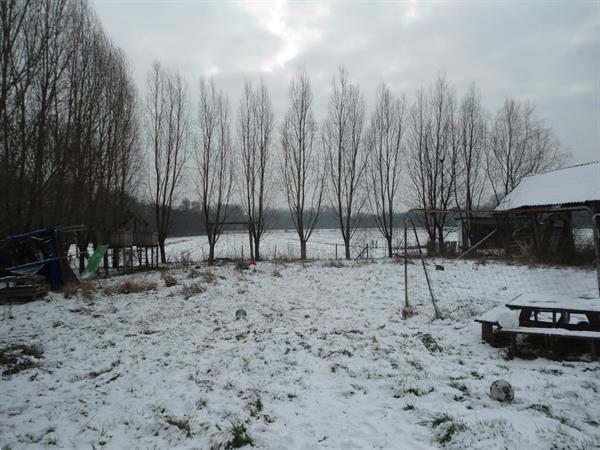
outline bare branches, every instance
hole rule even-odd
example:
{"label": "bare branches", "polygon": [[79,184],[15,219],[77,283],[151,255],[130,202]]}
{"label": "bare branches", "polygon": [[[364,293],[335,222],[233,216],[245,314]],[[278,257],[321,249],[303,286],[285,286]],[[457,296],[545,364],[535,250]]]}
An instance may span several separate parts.
{"label": "bare branches", "polygon": [[333,80],[333,88],[329,103],[329,110],[327,119],[323,122],[322,131],[322,141],[327,159],[330,199],[338,214],[340,230],[344,241],[346,259],[350,259],[350,242],[358,224],[358,218],[366,199],[361,184],[367,161],[363,139],[363,131],[365,119],[365,103],[360,95],[358,87],[348,80],[348,74],[341,66]]}
{"label": "bare branches", "polygon": [[[411,108],[409,137],[408,142],[410,151],[408,160],[409,176],[413,190],[412,201],[414,205],[422,209],[447,210],[455,189],[458,136],[454,121],[456,103],[454,93],[444,76],[440,76],[426,94],[422,89],[417,95],[417,99]],[[424,213],[424,224],[431,242],[438,242],[441,247],[444,241],[444,228],[448,217],[447,213],[440,212]]]}
{"label": "bare branches", "polygon": [[369,155],[367,170],[367,189],[370,208],[374,216],[378,228],[386,240],[388,248],[388,256],[393,257],[392,243],[394,224],[394,217],[397,211],[400,181],[404,152],[405,114],[405,97],[397,98],[393,96],[389,88],[383,82],[378,88],[375,109],[372,115],[366,141]]}
{"label": "bare branches", "polygon": [[229,109],[227,97],[215,87],[214,81],[201,80],[198,128],[199,136],[199,143],[196,150],[196,159],[198,174],[198,182],[201,210],[209,244],[209,263],[214,262],[215,254],[215,246],[221,234],[227,214],[232,188],[232,177],[231,144]]}
{"label": "bare branches", "polygon": [[114,48],[103,32],[87,3],[52,0],[42,2],[9,0],[0,3],[2,38],[0,49],[1,69],[0,96],[0,206],[11,213],[3,216],[0,222],[0,234],[62,223],[85,223],[88,227],[88,239],[96,240],[96,229],[112,226],[118,223],[134,190],[134,177],[139,165],[139,125],[136,119],[136,101],[135,90],[121,52]]}
{"label": "bare branches", "polygon": [[487,173],[494,195],[496,204],[517,185],[522,178],[529,174],[553,169],[565,163],[567,156],[562,150],[551,129],[544,126],[537,116],[534,105],[528,102],[524,103],[507,97],[502,107],[498,111],[491,132],[487,165]]}
{"label": "bare branches", "polygon": [[289,91],[290,105],[280,129],[280,140],[283,156],[281,167],[283,186],[288,204],[301,246],[301,259],[306,259],[306,244],[316,226],[322,202],[324,189],[324,174],[323,161],[315,151],[315,141],[317,125],[313,116],[312,105],[312,93],[308,76],[305,71],[299,71],[291,81]]}
{"label": "bare branches", "polygon": [[162,263],[166,262],[164,243],[170,231],[172,210],[175,197],[181,184],[188,151],[189,137],[189,109],[185,84],[180,74],[170,72],[162,68],[159,64],[155,63],[148,78],[148,89],[146,101],[146,119],[148,131],[148,142],[152,151],[152,162],[151,166],[153,178],[150,189],[154,204],[156,225],[159,236],[159,244]]}
{"label": "bare branches", "polygon": [[272,197],[272,179],[268,173],[271,168],[271,143],[274,124],[274,118],[271,101],[266,88],[262,81],[256,89],[247,81],[240,105],[238,120],[238,128],[240,152],[241,179],[242,183],[240,195],[242,205],[248,217],[248,225],[250,238],[251,256],[256,259],[260,259],[260,241],[267,224],[266,212]]}

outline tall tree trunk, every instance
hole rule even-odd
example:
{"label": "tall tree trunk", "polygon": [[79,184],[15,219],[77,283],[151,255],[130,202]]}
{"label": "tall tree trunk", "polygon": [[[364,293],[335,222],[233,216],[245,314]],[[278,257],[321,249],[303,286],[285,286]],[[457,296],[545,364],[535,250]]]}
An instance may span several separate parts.
{"label": "tall tree trunk", "polygon": [[390,235],[386,237],[386,238],[388,250],[388,255],[390,258],[393,257],[392,240],[392,236]]}
{"label": "tall tree trunk", "polygon": [[260,239],[255,238],[254,243],[254,258],[255,260],[259,260],[260,258],[260,251],[259,249]]}
{"label": "tall tree trunk", "polygon": [[350,248],[350,240],[349,236],[344,236],[345,255],[345,257],[347,260],[351,259]]}
{"label": "tall tree trunk", "polygon": [[300,259],[304,261],[305,260],[307,259],[307,241],[303,239],[301,239],[300,242],[301,250]]}
{"label": "tall tree trunk", "polygon": [[165,244],[165,237],[161,237],[160,239],[159,237],[159,246],[161,262],[162,264],[166,264]]}

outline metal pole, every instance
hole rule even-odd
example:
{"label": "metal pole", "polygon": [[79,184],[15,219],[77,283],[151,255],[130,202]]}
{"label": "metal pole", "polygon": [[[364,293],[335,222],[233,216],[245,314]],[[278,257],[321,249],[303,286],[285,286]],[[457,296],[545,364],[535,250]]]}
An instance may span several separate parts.
{"label": "metal pole", "polygon": [[420,243],[414,222],[411,217],[411,222],[417,243],[419,254],[422,264],[426,279],[434,310],[434,315],[435,319],[440,319],[441,315],[437,307],[436,303],[432,289],[431,284],[426,266],[423,256],[421,248]]}
{"label": "metal pole", "polygon": [[404,219],[404,281],[405,307],[409,306],[408,292],[408,288],[407,265],[407,236],[406,219]]}

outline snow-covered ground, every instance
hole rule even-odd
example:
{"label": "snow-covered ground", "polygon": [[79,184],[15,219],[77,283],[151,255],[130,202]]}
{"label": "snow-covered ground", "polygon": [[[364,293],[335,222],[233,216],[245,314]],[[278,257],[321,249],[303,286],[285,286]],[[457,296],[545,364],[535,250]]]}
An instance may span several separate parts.
{"label": "snow-covered ground", "polygon": [[[263,257],[267,259],[298,259],[300,254],[300,244],[295,230],[270,230],[266,232],[261,242],[261,252]],[[316,229],[307,244],[307,256],[311,259],[327,259],[336,257],[336,244],[338,258],[344,258],[344,246],[342,237],[338,229]],[[206,236],[191,236],[168,239],[166,243],[166,250],[169,258],[175,261],[183,258],[190,258],[195,261],[207,259],[209,249]],[[387,255],[387,249],[385,241],[378,230],[374,228],[364,228],[356,231],[352,240],[351,254],[354,259],[369,245],[369,257],[381,258]],[[224,232],[217,244],[215,253],[217,257],[230,258],[249,257],[249,245],[247,233],[239,231]],[[394,246],[400,245],[404,230],[398,229],[394,236]],[[427,239],[427,233],[422,229],[417,230],[421,245],[425,246]],[[408,245],[415,245],[417,241],[411,228],[407,237]],[[456,234],[453,230],[449,230],[447,240],[456,240]]]}
{"label": "snow-covered ground", "polygon": [[[284,258],[295,259],[299,257],[300,247],[297,235],[294,230],[267,230],[261,242],[261,252],[264,259],[279,259]],[[336,257],[336,244],[338,258],[344,258],[344,245],[339,229],[316,229],[310,239],[307,246],[308,257],[312,259],[327,259]],[[190,236],[168,239],[166,243],[166,249],[168,257],[171,261],[186,259],[197,261],[206,259],[209,249],[206,236]],[[380,258],[387,256],[387,250],[385,241],[378,230],[374,228],[364,228],[356,231],[352,241],[351,254],[354,259],[369,245],[369,257]],[[216,256],[224,258],[240,258],[249,256],[249,245],[247,233],[239,231],[225,231],[216,245]],[[576,245],[579,250],[592,246],[592,234],[591,229],[574,229]],[[403,241],[403,229],[399,228],[394,234],[393,245],[398,247]],[[421,246],[425,246],[427,241],[427,234],[424,229],[418,228],[417,232]],[[408,229],[407,240],[409,246],[416,246],[416,239],[412,229]],[[457,237],[455,229],[448,229],[446,241],[456,241]]]}
{"label": "snow-covered ground", "polygon": [[[600,444],[600,363],[589,361],[588,353],[563,361],[539,357],[535,359],[508,359],[506,349],[492,347],[480,341],[480,328],[472,317],[527,290],[564,292],[583,297],[596,295],[595,274],[589,270],[540,268],[469,261],[427,261],[443,320],[434,320],[419,264],[409,265],[409,293],[417,315],[405,320],[401,316],[404,289],[402,265],[386,260],[351,263],[338,267],[331,262],[279,263],[261,262],[242,272],[232,266],[171,269],[168,273],[176,284],[168,288],[158,272],[104,279],[92,299],[51,294],[48,299],[12,307],[12,319],[5,316],[0,323],[1,347],[35,344],[44,354],[29,358],[36,366],[0,380],[0,448],[210,448],[234,446],[249,437],[257,448],[469,448],[496,449],[598,448]],[[496,379],[506,379],[515,387],[515,401],[506,405],[488,397],[489,385]],[[126,294],[113,293],[128,280],[156,290]],[[247,319],[235,319],[238,308],[247,310]],[[436,263],[445,270],[433,270]]]}

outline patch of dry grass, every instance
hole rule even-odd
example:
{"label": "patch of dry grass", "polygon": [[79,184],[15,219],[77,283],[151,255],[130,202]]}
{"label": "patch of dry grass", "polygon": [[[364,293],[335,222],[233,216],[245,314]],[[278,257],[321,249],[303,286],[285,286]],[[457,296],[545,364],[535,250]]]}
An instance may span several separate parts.
{"label": "patch of dry grass", "polygon": [[85,299],[90,300],[95,296],[96,288],[92,282],[84,281],[80,283],[69,283],[64,286],[62,291],[64,298],[68,299],[76,296],[80,291]]}
{"label": "patch of dry grass", "polygon": [[185,297],[183,298],[188,299],[194,296],[202,293],[206,291],[206,288],[199,283],[193,283],[189,284],[184,284],[181,289],[181,294]]}
{"label": "patch of dry grass", "polygon": [[139,293],[156,290],[157,288],[157,284],[153,282],[140,281],[129,279],[115,286],[110,287],[106,287],[102,290],[104,295],[109,296],[117,294],[126,294]]}
{"label": "patch of dry grass", "polygon": [[178,284],[177,279],[172,275],[168,273],[164,272],[161,274],[161,278],[167,288],[170,287],[174,286]]}

